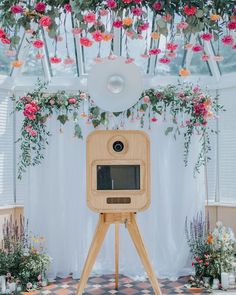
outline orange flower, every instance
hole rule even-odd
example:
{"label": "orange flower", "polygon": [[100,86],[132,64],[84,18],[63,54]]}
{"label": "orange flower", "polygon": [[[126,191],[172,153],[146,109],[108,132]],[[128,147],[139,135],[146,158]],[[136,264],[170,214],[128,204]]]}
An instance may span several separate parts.
{"label": "orange flower", "polygon": [[151,38],[155,40],[161,39],[160,38],[160,34],[156,32],[152,32],[151,34]]}
{"label": "orange flower", "polygon": [[112,40],[113,36],[111,33],[106,33],[106,32],[102,34],[103,38],[104,41],[108,41]]}
{"label": "orange flower", "polygon": [[179,71],[179,75],[185,77],[190,75],[190,71],[188,69],[184,68],[183,68]]}
{"label": "orange flower", "polygon": [[18,60],[14,60],[13,62],[12,60],[11,66],[14,68],[20,68],[23,64],[25,62]]}
{"label": "orange flower", "polygon": [[133,22],[132,18],[128,17],[126,17],[125,19],[124,17],[122,24],[123,22],[123,25],[128,27],[132,25],[133,23]]}
{"label": "orange flower", "polygon": [[213,242],[213,235],[211,233],[208,235],[207,242],[208,244],[212,244]]}
{"label": "orange flower", "polygon": [[230,20],[233,20],[231,21],[236,20],[236,15],[232,15],[230,18]]}
{"label": "orange flower", "polygon": [[216,14],[212,14],[210,17],[210,18],[212,21],[216,21],[220,19],[221,18],[220,15]]}
{"label": "orange flower", "polygon": [[205,107],[207,108],[211,106],[212,104],[211,100],[209,99],[207,99],[204,103]]}

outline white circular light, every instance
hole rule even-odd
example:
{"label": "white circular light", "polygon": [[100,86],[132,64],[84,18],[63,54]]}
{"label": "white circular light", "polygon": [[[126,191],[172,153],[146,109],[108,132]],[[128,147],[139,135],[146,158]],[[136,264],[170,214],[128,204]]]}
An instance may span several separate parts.
{"label": "white circular light", "polygon": [[123,77],[119,75],[111,75],[108,79],[107,83],[107,87],[108,89],[111,93],[116,94],[121,93],[124,89],[125,85],[125,81]]}
{"label": "white circular light", "polygon": [[121,112],[126,110],[136,104],[140,97],[143,90],[143,81],[142,76],[138,67],[133,63],[127,64],[124,57],[118,57],[114,60],[105,59],[103,63],[99,64],[94,64],[88,76],[88,91],[91,98],[96,104],[97,106],[106,111],[113,112]]}

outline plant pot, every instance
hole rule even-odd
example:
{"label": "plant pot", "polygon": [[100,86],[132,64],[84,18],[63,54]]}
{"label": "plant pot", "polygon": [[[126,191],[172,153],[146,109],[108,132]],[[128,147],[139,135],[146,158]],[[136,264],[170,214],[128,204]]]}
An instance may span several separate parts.
{"label": "plant pot", "polygon": [[194,287],[190,287],[189,289],[188,287],[188,291],[191,293],[202,293],[203,289],[201,288]]}

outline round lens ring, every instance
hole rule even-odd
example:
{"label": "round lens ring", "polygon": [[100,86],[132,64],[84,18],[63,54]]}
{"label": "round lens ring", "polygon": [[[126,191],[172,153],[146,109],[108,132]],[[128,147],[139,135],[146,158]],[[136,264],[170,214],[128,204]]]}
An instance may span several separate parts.
{"label": "round lens ring", "polygon": [[119,141],[115,141],[113,144],[113,149],[115,152],[119,152],[123,151],[124,147],[124,146],[123,142]]}

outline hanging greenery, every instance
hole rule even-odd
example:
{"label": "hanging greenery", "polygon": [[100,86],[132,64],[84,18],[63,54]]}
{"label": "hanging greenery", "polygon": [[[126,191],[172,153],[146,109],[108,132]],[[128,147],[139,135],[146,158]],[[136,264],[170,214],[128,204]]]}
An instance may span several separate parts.
{"label": "hanging greenery", "polygon": [[101,126],[107,129],[116,128],[125,128],[128,121],[137,124],[142,128],[146,126],[150,129],[152,124],[157,124],[161,122],[167,125],[165,133],[167,135],[172,134],[175,139],[178,135],[183,134],[185,140],[184,145],[184,159],[185,165],[187,165],[192,139],[194,135],[198,135],[201,147],[196,164],[194,169],[194,173],[199,172],[200,167],[210,160],[209,155],[211,149],[210,134],[217,132],[208,125],[209,121],[217,119],[218,112],[224,109],[219,104],[217,98],[212,98],[209,94],[202,91],[200,87],[188,83],[168,86],[159,88],[158,90],[150,89],[144,91],[136,105],[123,112],[117,113],[111,113],[103,111],[92,101],[87,93],[80,91],[76,94],[72,94],[61,91],[51,94],[46,93],[47,85],[39,82],[38,88],[19,99],[12,98],[15,102],[15,111],[19,112],[23,112],[24,117],[21,131],[21,135],[17,141],[20,145],[21,152],[18,167],[18,177],[21,178],[27,167],[38,165],[44,157],[44,153],[50,134],[47,128],[47,120],[55,113],[62,126],[71,118],[74,122],[74,136],[82,139],[82,133],[80,125],[82,120],[88,125],[92,124],[95,128]]}

